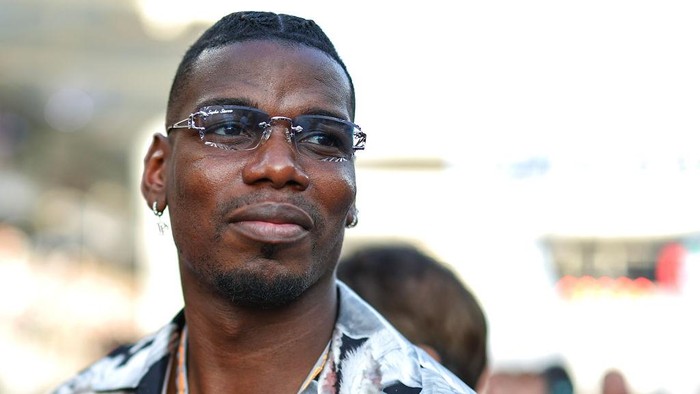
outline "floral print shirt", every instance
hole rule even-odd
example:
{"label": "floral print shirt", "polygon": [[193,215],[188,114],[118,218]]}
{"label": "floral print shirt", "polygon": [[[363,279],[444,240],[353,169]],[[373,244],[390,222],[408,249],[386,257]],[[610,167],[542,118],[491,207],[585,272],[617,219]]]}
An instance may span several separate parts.
{"label": "floral print shirt", "polygon": [[[468,386],[419,348],[411,344],[382,317],[342,282],[338,281],[339,301],[339,313],[331,343],[327,363],[316,363],[323,366],[322,371],[302,387],[298,394],[332,394],[385,393],[402,394],[425,393],[475,393]],[[171,361],[177,348],[179,337],[185,325],[184,314],[182,310],[168,325],[132,345],[118,348],[57,388],[53,394],[121,393],[156,394],[163,393]]]}

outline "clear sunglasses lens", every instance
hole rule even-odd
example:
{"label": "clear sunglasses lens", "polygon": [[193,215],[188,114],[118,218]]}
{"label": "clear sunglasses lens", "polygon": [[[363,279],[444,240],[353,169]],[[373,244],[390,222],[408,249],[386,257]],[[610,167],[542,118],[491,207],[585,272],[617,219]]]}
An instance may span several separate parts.
{"label": "clear sunglasses lens", "polygon": [[352,123],[331,117],[316,115],[303,115],[295,118],[295,125],[301,126],[302,130],[295,134],[295,141],[297,148],[301,154],[321,160],[346,160],[353,156],[353,134],[355,127]]}
{"label": "clear sunglasses lens", "polygon": [[[199,130],[200,136],[206,145],[233,151],[251,150],[257,148],[260,144],[270,123],[283,119],[271,118],[264,112],[254,108],[223,105],[225,106],[210,106],[201,108],[195,119],[195,125]],[[293,138],[297,151],[304,156],[324,161],[346,161],[352,157],[355,149],[364,149],[364,140],[361,147],[356,144],[356,135],[364,135],[357,126],[348,121],[333,117],[318,115],[300,115],[285,127],[301,128],[293,133]]]}
{"label": "clear sunglasses lens", "polygon": [[201,112],[205,114],[198,118],[198,126],[203,128],[200,133],[203,141],[208,145],[228,150],[248,150],[256,148],[261,140],[265,128],[259,124],[266,122],[268,118],[266,114],[253,108],[221,106],[202,107]]}

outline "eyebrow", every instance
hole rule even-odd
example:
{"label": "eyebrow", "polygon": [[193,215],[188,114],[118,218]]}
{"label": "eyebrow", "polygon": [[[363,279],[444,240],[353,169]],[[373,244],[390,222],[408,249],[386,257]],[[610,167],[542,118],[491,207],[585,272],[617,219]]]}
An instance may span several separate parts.
{"label": "eyebrow", "polygon": [[200,108],[208,106],[225,105],[231,105],[242,106],[246,107],[259,108],[259,106],[254,102],[250,100],[242,98],[213,98],[202,102],[197,104],[197,108]]}
{"label": "eyebrow", "polygon": [[[197,105],[197,108],[201,108],[209,106],[231,105],[255,108],[262,111],[259,105],[251,100],[243,98],[213,98],[202,102]],[[345,116],[338,112],[325,109],[318,107],[309,107],[301,111],[300,115],[319,115],[331,117],[349,121]],[[278,115],[270,115],[274,117]]]}
{"label": "eyebrow", "polygon": [[349,121],[346,117],[339,113],[334,111],[329,111],[329,110],[316,107],[312,107],[306,109],[302,111],[302,114],[309,115],[318,115],[331,117]]}

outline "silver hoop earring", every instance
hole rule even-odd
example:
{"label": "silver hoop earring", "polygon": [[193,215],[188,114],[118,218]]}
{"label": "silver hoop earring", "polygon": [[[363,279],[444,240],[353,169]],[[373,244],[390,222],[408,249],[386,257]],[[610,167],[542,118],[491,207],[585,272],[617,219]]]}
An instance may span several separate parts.
{"label": "silver hoop earring", "polygon": [[161,235],[164,235],[166,229],[167,230],[168,229],[168,225],[164,222],[162,217],[164,210],[162,211],[158,211],[157,206],[157,201],[153,202],[152,210],[154,214],[158,219],[157,218],[157,223],[158,229]]}

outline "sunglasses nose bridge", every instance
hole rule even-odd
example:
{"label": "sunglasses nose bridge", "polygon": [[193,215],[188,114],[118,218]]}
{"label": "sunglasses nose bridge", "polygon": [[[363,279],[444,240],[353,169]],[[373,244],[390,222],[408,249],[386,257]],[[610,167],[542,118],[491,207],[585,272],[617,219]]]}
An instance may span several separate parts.
{"label": "sunglasses nose bridge", "polygon": [[294,136],[296,132],[300,131],[300,128],[298,126],[294,126],[293,119],[287,117],[281,116],[273,116],[265,125],[262,137],[261,144],[268,140],[272,133],[273,126],[280,125],[284,127],[286,141],[291,144]]}

